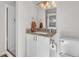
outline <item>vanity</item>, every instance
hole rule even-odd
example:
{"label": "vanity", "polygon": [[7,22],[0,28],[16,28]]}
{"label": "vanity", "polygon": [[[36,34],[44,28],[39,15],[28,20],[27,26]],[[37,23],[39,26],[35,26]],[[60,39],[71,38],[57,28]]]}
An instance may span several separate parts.
{"label": "vanity", "polygon": [[[56,57],[56,48],[57,46],[55,40],[56,36],[55,38],[56,34],[56,8],[52,8],[44,10],[45,9],[37,8],[38,12],[37,13],[37,20],[38,20],[36,24],[35,22],[35,25],[33,26],[32,24],[31,27],[32,25],[34,28],[37,24],[38,26],[41,21],[43,23],[41,24],[43,28],[42,27],[41,31],[39,27],[41,26],[35,27],[37,28],[38,29],[34,31],[36,32],[31,32],[31,29],[27,29],[26,32],[26,56],[29,57]],[[34,20],[32,22],[32,23],[37,21]],[[34,29],[32,27],[30,28]],[[36,18],[32,18],[34,19],[35,19]]]}
{"label": "vanity", "polygon": [[[53,39],[54,41],[54,35],[57,33],[53,32],[51,33],[38,31],[34,32],[31,32],[29,29],[26,33],[26,47],[27,45],[26,50],[27,50],[26,53],[27,57],[50,57],[51,55],[50,56],[51,52],[50,54],[51,50],[50,52],[50,46],[52,42]],[[53,53],[56,53],[56,49],[55,52]],[[54,47],[53,46],[53,48],[54,48]]]}

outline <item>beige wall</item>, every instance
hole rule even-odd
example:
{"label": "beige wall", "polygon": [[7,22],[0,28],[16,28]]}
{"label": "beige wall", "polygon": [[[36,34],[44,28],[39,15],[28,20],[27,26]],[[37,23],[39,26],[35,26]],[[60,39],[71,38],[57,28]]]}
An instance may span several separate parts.
{"label": "beige wall", "polygon": [[57,27],[58,33],[61,33],[62,32],[66,35],[74,36],[75,37],[79,37],[79,2],[74,2],[76,1],[72,2],[68,2],[64,1],[65,2],[57,2]]}

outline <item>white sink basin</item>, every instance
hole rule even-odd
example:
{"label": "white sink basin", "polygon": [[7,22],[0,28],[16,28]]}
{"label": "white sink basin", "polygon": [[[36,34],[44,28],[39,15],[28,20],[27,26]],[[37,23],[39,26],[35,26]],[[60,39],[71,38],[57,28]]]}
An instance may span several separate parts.
{"label": "white sink basin", "polygon": [[34,33],[41,34],[49,34],[46,32],[36,32]]}

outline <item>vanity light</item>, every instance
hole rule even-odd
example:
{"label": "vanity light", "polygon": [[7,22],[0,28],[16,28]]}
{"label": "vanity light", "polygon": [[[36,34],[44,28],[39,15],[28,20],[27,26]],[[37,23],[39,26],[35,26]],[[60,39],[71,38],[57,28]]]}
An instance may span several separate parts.
{"label": "vanity light", "polygon": [[53,1],[52,2],[53,7],[56,7],[56,3],[57,2]]}
{"label": "vanity light", "polygon": [[42,1],[38,3],[35,5],[41,8],[46,9],[56,7],[56,5],[55,1]]}

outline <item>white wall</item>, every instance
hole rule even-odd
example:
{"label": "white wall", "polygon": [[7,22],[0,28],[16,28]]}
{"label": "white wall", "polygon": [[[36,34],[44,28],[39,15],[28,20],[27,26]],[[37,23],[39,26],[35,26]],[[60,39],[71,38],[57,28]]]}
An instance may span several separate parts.
{"label": "white wall", "polygon": [[75,37],[79,37],[79,2],[69,2],[63,1],[65,2],[57,2],[57,27],[58,33],[61,33],[62,32],[66,35],[74,36]]}
{"label": "white wall", "polygon": [[45,15],[46,17],[45,12],[45,10],[40,8],[36,8],[37,10],[37,24],[38,28],[41,21],[39,20],[41,19],[43,23],[43,27],[46,28],[46,20]]}
{"label": "white wall", "polygon": [[4,51],[5,49],[5,10],[4,5],[0,5],[0,53]]}
{"label": "white wall", "polygon": [[[4,52],[5,50],[5,44],[6,46],[5,39],[5,24],[6,26],[5,21],[5,4],[7,4],[12,5],[15,3],[13,2],[8,1],[10,2],[4,2],[0,1],[0,54]],[[13,3],[13,4],[12,4],[12,3]]]}
{"label": "white wall", "polygon": [[0,4],[4,5],[5,4],[12,5],[10,6],[15,6],[16,2],[14,1],[0,1]]}
{"label": "white wall", "polygon": [[19,57],[24,56],[25,56],[25,42],[26,32],[25,34],[26,30],[26,29],[31,28],[31,24],[32,20],[31,22],[33,16],[34,17],[35,17],[36,20],[36,9],[31,1],[29,2],[25,1],[27,2],[23,1],[25,2],[21,1],[17,1],[19,2],[16,2],[16,34],[17,44],[16,42],[17,46],[17,56],[21,56]]}

